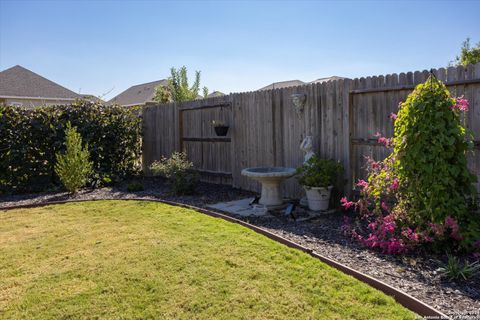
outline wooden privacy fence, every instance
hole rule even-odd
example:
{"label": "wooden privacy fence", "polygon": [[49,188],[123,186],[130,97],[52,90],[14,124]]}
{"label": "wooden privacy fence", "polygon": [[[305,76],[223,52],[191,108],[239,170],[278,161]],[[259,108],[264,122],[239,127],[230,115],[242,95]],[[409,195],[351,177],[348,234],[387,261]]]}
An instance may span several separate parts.
{"label": "wooden privacy fence", "polygon": [[[147,104],[143,109],[144,132],[144,144],[143,161],[144,169],[148,174],[148,166],[154,161],[175,151],[185,150],[189,158],[202,175],[203,180],[218,183],[229,184],[242,189],[260,191],[259,183],[240,175],[242,168],[264,166],[279,166],[298,167],[303,161],[303,154],[298,147],[307,134],[313,137],[314,150],[320,157],[338,160],[345,166],[347,194],[356,180],[365,177],[365,156],[370,156],[377,160],[383,159],[390,151],[378,143],[373,135],[378,131],[386,136],[393,136],[393,124],[388,115],[397,111],[399,102],[403,101],[415,86],[428,78],[429,72],[422,71],[354,79],[343,79],[280,89],[240,93],[177,104],[173,103],[164,105]],[[467,127],[474,133],[475,151],[469,155],[469,168],[480,178],[480,64],[434,70],[435,75],[446,84],[454,96],[464,95],[470,101],[470,109],[465,120]],[[294,178],[284,184],[284,196],[299,197],[303,192]],[[211,124],[212,120],[221,120],[230,126],[227,137],[217,137]],[[294,109],[291,96],[300,92],[307,96],[303,113],[298,114]]]}

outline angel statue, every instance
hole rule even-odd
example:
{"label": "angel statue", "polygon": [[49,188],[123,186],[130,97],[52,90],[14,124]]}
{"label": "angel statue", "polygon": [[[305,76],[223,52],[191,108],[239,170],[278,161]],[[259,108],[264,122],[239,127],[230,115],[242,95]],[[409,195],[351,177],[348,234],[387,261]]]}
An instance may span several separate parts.
{"label": "angel statue", "polygon": [[302,142],[300,146],[300,148],[305,154],[304,159],[304,163],[305,163],[314,155],[313,148],[313,136],[306,136]]}

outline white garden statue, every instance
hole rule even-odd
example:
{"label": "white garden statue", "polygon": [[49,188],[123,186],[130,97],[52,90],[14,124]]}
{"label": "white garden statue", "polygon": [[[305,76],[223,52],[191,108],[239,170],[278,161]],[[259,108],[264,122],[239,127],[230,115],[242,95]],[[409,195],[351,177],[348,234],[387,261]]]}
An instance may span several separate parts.
{"label": "white garden statue", "polygon": [[[304,163],[306,163],[313,155],[314,157],[313,146],[313,136],[306,136],[300,145],[300,149],[305,153],[304,159]],[[305,196],[301,198],[300,203],[302,206],[307,207],[308,205],[308,201],[306,197],[307,196]]]}
{"label": "white garden statue", "polygon": [[313,148],[313,136],[306,136],[300,145],[300,149],[305,153],[304,159],[304,163],[305,163],[314,155]]}

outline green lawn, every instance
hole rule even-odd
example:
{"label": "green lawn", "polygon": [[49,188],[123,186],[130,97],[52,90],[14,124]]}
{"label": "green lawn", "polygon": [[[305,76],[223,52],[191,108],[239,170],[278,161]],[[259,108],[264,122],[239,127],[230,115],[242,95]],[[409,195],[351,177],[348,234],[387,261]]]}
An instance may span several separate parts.
{"label": "green lawn", "polygon": [[244,227],[186,209],[153,202],[119,201],[100,201],[47,206],[41,208],[0,211],[0,319],[15,319],[414,319],[414,314],[395,303],[393,299],[297,250],[279,244]]}

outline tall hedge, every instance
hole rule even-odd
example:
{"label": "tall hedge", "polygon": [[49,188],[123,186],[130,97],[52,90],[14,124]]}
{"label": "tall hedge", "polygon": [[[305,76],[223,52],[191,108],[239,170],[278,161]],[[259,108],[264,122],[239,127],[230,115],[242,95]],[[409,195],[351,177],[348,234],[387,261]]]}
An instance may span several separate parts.
{"label": "tall hedge", "polygon": [[4,106],[0,106],[0,192],[17,192],[46,190],[58,184],[58,178],[54,173],[55,155],[58,151],[64,152],[64,135],[66,124],[69,122],[76,127],[84,142],[88,143],[94,173],[91,178],[92,183],[107,178],[115,181],[134,173],[138,170],[141,153],[141,120],[138,114],[138,109],[118,106],[106,106],[83,101],[79,101],[72,105],[40,107],[32,109]]}

